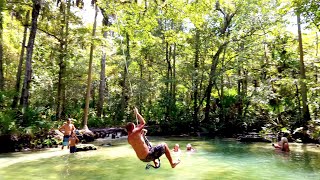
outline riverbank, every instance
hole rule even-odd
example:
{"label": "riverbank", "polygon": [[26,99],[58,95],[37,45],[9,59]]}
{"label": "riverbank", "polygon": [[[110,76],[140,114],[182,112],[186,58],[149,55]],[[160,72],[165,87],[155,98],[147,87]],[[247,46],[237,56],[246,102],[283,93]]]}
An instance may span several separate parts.
{"label": "riverbank", "polygon": [[60,156],[64,155],[69,154],[69,149],[65,148],[67,149],[61,150],[61,148],[59,147],[57,148],[48,148],[40,150],[32,151],[20,152],[6,153],[0,154],[0,168],[2,168],[7,167],[14,164],[22,162],[34,161],[39,159],[52,158],[50,157]]}
{"label": "riverbank", "polygon": [[[22,152],[16,152],[6,153],[0,154],[0,168],[8,167],[9,166],[17,163],[24,162],[33,161],[41,159],[49,158],[59,156],[66,155],[70,154],[69,149],[65,148],[63,149],[65,150],[61,150],[61,145],[60,145],[56,148],[47,148],[36,150],[30,150]],[[111,146],[115,143],[121,143],[121,142],[125,143],[127,138],[127,136],[123,136],[118,138],[113,139],[110,135],[110,137],[96,139],[92,144],[93,144],[99,147],[107,146]]]}

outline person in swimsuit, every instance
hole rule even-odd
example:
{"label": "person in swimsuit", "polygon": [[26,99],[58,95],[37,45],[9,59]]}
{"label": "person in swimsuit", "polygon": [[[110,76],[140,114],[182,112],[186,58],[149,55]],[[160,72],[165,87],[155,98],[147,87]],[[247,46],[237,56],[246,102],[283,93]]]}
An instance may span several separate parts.
{"label": "person in swimsuit", "polygon": [[71,132],[75,131],[76,128],[75,127],[71,122],[71,118],[68,118],[66,123],[62,126],[59,128],[59,132],[60,131],[64,134],[63,141],[61,149],[64,149],[64,146],[68,146],[69,149],[69,138],[71,134]]}
{"label": "person in swimsuit", "polygon": [[77,149],[76,146],[77,143],[78,145],[79,141],[79,140],[74,132],[71,132],[71,135],[69,139],[70,151],[70,153],[75,153]]}
{"label": "person in swimsuit", "polygon": [[136,116],[139,121],[139,123],[136,127],[134,123],[130,122],[127,124],[126,128],[128,135],[128,142],[132,147],[136,153],[137,157],[142,161],[144,162],[148,162],[153,161],[156,167],[158,167],[158,162],[156,162],[156,158],[157,159],[164,154],[165,154],[172,168],[173,168],[177,167],[175,166],[180,163],[180,161],[174,162],[173,162],[168,145],[166,143],[162,143],[152,147],[153,146],[148,146],[146,142],[145,141],[143,130],[145,125],[145,121],[144,119],[139,113],[137,107],[136,109],[135,107],[134,112]]}

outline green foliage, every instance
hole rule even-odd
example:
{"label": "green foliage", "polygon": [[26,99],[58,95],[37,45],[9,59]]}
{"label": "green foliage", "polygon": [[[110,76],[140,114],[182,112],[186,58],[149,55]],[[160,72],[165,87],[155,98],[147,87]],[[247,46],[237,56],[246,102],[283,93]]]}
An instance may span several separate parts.
{"label": "green foliage", "polygon": [[[108,26],[102,27],[100,21],[94,43],[92,84],[88,126],[95,127],[121,126],[130,121],[135,121],[132,112],[132,107],[139,107],[149,126],[160,127],[160,134],[184,134],[205,131],[213,135],[229,136],[254,129],[261,130],[263,126],[268,131],[277,132],[284,128],[291,131],[297,127],[297,123],[301,120],[301,101],[299,81],[299,55],[296,50],[298,45],[294,28],[288,25],[288,17],[292,21],[290,1],[254,0],[250,1],[228,0],[212,1],[167,1],[163,4],[150,1],[146,3],[124,2],[102,0],[97,3],[108,20]],[[30,7],[26,5],[7,4],[8,10],[2,10],[4,39],[4,64],[6,84],[5,91],[0,92],[0,134],[7,134],[19,132],[35,137],[40,133],[60,126],[62,122],[56,122],[56,113],[59,78],[59,64],[62,57],[65,61],[65,71],[62,75],[65,89],[63,114],[74,119],[74,123],[78,129],[82,127],[84,102],[91,38],[92,23],[83,20],[79,13],[69,12],[69,33],[66,42],[62,42],[65,30],[65,14],[56,6],[56,2],[45,1],[38,24],[39,29],[36,36],[32,63],[33,72],[30,93],[30,107],[23,113],[18,108],[13,111],[10,107],[13,96],[22,38],[23,27],[21,23]],[[314,76],[319,76],[315,68],[319,67],[315,34],[319,16],[316,1],[306,1],[302,0],[300,10],[307,23],[310,33],[304,34],[305,58],[307,72],[308,98],[313,120],[318,119],[319,109],[319,83]],[[101,53],[106,51],[106,84],[102,117],[97,117],[97,107]],[[206,90],[210,80],[210,70],[215,67],[212,79],[214,86],[211,92],[209,120],[204,119],[206,102],[205,98]],[[222,43],[227,43],[226,48],[217,59],[212,59]],[[194,91],[198,90],[197,105],[197,121],[194,120]],[[45,138],[44,143],[48,145],[56,143]],[[129,44],[127,49],[125,34],[129,35]],[[195,57],[196,51],[199,55],[196,69]],[[66,52],[60,52],[64,45],[68,47]],[[313,132],[317,136],[318,130],[315,125]],[[197,32],[199,44],[195,45]],[[123,76],[127,73],[127,79],[123,82]],[[125,99],[127,107],[121,106]],[[108,37],[102,36],[105,31]],[[124,69],[128,65],[128,73]],[[131,53],[124,56],[123,52]],[[34,146],[40,142],[34,141]],[[129,61],[125,64],[125,57]]]}
{"label": "green foliage", "polygon": [[4,111],[0,111],[0,135],[4,135],[17,132],[18,127],[16,122],[15,119],[15,111],[11,110],[8,110]]}

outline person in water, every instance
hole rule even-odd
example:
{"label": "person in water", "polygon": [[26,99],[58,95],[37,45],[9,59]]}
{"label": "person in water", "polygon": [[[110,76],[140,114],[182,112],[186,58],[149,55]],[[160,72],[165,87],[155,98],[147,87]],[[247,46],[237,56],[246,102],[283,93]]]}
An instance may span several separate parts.
{"label": "person in water", "polygon": [[76,146],[77,143],[78,145],[79,141],[79,140],[74,132],[71,132],[71,135],[69,139],[70,153],[75,153],[77,149]]}
{"label": "person in water", "polygon": [[180,160],[181,152],[181,148],[180,150],[179,144],[175,144],[174,148],[172,149],[173,153],[173,156],[179,160]]}
{"label": "person in water", "polygon": [[148,162],[153,161],[156,167],[158,167],[158,163],[160,163],[155,160],[157,159],[164,154],[165,154],[172,168],[174,168],[180,163],[179,159],[177,162],[173,162],[171,154],[167,144],[166,143],[162,143],[152,147],[147,145],[145,141],[144,134],[142,132],[146,123],[145,122],[144,118],[140,115],[137,108],[134,108],[134,113],[138,120],[139,120],[139,123],[136,127],[134,123],[130,122],[127,124],[126,129],[128,133],[128,143],[131,145],[139,159],[144,162]]}
{"label": "person in water", "polygon": [[69,143],[68,145],[69,139],[69,138],[72,132],[76,130],[75,126],[71,123],[71,118],[68,118],[65,124],[59,128],[60,129],[58,130],[64,134],[63,141],[61,149],[64,149],[64,146],[68,146],[69,149]]}
{"label": "person in water", "polygon": [[282,137],[280,141],[279,140],[278,144],[272,144],[275,148],[279,149],[285,152],[289,152],[290,151],[289,147],[288,140],[286,137]]}
{"label": "person in water", "polygon": [[179,145],[180,144],[175,144],[173,151],[173,152],[180,153],[181,151]]}
{"label": "person in water", "polygon": [[195,150],[190,143],[188,145],[187,143],[186,149],[188,152],[192,152],[195,151]]}

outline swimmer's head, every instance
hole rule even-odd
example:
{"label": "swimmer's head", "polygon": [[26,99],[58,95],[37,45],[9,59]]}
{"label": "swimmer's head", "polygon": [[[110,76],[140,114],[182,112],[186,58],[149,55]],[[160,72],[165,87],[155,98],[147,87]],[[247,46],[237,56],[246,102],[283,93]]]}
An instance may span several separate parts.
{"label": "swimmer's head", "polygon": [[191,150],[192,148],[191,144],[187,144],[186,148],[187,146],[187,150]]}

